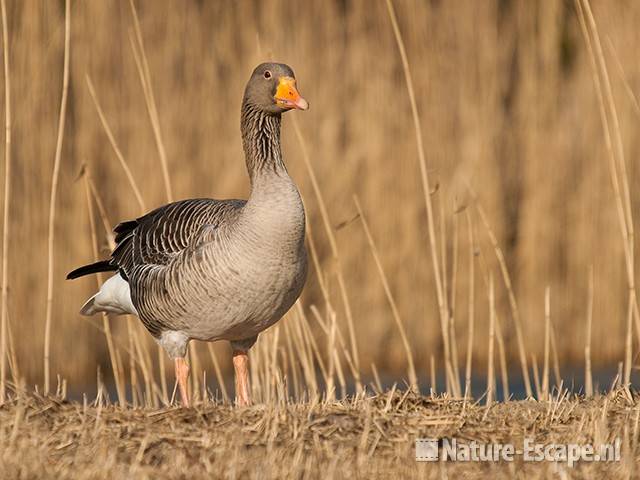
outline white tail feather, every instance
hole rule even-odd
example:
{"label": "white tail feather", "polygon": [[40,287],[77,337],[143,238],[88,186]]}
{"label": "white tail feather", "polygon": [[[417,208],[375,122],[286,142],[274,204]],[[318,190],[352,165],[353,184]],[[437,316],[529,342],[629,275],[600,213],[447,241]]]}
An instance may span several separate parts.
{"label": "white tail feather", "polygon": [[119,272],[104,282],[99,291],[84,304],[80,311],[81,315],[90,316],[100,312],[104,312],[118,315],[127,314],[138,314],[131,300],[130,288],[128,282],[122,278]]}

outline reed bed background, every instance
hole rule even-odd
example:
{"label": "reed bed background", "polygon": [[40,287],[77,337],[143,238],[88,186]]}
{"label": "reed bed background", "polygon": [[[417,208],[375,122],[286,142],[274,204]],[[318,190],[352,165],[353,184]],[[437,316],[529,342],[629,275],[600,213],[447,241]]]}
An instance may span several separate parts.
{"label": "reed bed background", "polygon": [[[283,132],[286,163],[303,196],[307,210],[312,267],[303,298],[279,325],[263,335],[251,355],[257,400],[282,398],[281,388],[292,389],[295,398],[309,398],[322,391],[332,398],[370,381],[380,391],[391,379],[463,396],[475,376],[487,377],[487,404],[496,399],[498,384],[506,398],[514,375],[522,380],[526,393],[547,399],[553,386],[580,370],[620,369],[617,384],[629,385],[640,333],[634,277],[638,270],[632,225],[640,210],[638,151],[640,68],[638,60],[640,5],[633,2],[510,1],[293,2],[118,2],[3,2],[6,92],[0,105],[10,125],[4,145],[2,364],[5,380],[60,393],[94,390],[112,384],[119,400],[157,405],[170,400],[172,381],[154,344],[135,318],[80,318],[78,308],[97,287],[95,279],[64,282],[66,271],[108,253],[111,226],[174,199],[205,196],[246,198],[248,188],[239,135],[239,104],[249,72],[260,62],[272,58],[292,65],[311,111],[286,115]],[[193,389],[206,398],[205,385],[226,399],[227,344],[192,346]],[[587,373],[584,387],[589,394],[595,386]]]}

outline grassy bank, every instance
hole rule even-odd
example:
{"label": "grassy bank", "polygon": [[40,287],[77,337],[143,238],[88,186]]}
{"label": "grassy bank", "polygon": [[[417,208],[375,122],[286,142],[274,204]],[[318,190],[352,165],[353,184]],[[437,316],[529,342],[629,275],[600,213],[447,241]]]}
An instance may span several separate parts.
{"label": "grassy bank", "polygon": [[[490,405],[449,399],[441,396],[427,397],[393,390],[375,395],[361,396],[342,401],[275,402],[239,409],[220,402],[206,401],[190,409],[123,409],[99,399],[83,404],[32,395],[20,395],[0,408],[0,457],[4,478],[40,478],[44,475],[61,479],[120,478],[387,478],[487,478],[635,478],[637,473],[640,402],[620,388],[607,395],[588,399],[564,395],[556,395],[548,401],[514,401]],[[620,439],[620,460],[609,462],[578,462],[571,468],[564,462],[525,462],[518,455],[513,462],[415,462],[414,441],[420,438],[456,438],[458,442],[505,443],[521,445],[525,437],[542,444],[601,444]]]}

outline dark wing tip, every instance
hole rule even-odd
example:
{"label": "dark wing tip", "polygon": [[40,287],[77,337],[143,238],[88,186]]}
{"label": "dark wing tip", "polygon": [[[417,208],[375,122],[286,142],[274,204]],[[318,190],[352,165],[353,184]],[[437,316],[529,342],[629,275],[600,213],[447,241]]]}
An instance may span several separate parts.
{"label": "dark wing tip", "polygon": [[94,273],[110,271],[114,271],[118,269],[118,267],[114,265],[113,266],[109,260],[103,260],[95,263],[83,266],[76,269],[68,273],[66,277],[67,280],[70,280]]}

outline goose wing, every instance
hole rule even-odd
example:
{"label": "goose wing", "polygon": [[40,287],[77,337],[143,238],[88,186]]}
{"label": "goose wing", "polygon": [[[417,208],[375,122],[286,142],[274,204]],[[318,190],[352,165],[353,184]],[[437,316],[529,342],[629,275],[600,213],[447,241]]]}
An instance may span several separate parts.
{"label": "goose wing", "polygon": [[142,265],[166,265],[190,245],[196,238],[204,226],[217,227],[234,219],[245,202],[240,200],[229,200],[221,201],[209,199],[192,199],[172,203],[159,208],[135,220],[121,223],[115,228],[116,238],[116,247],[111,256],[111,262],[116,264],[126,279],[134,267]]}
{"label": "goose wing", "polygon": [[147,265],[166,265],[196,240],[203,227],[214,228],[234,220],[246,202],[241,200],[189,199],[171,203],[158,208],[139,218],[118,224],[114,230],[116,234],[115,241],[116,245],[109,259],[81,267],[70,273],[66,278],[73,278],[100,271],[119,271],[127,281],[134,268]]}

